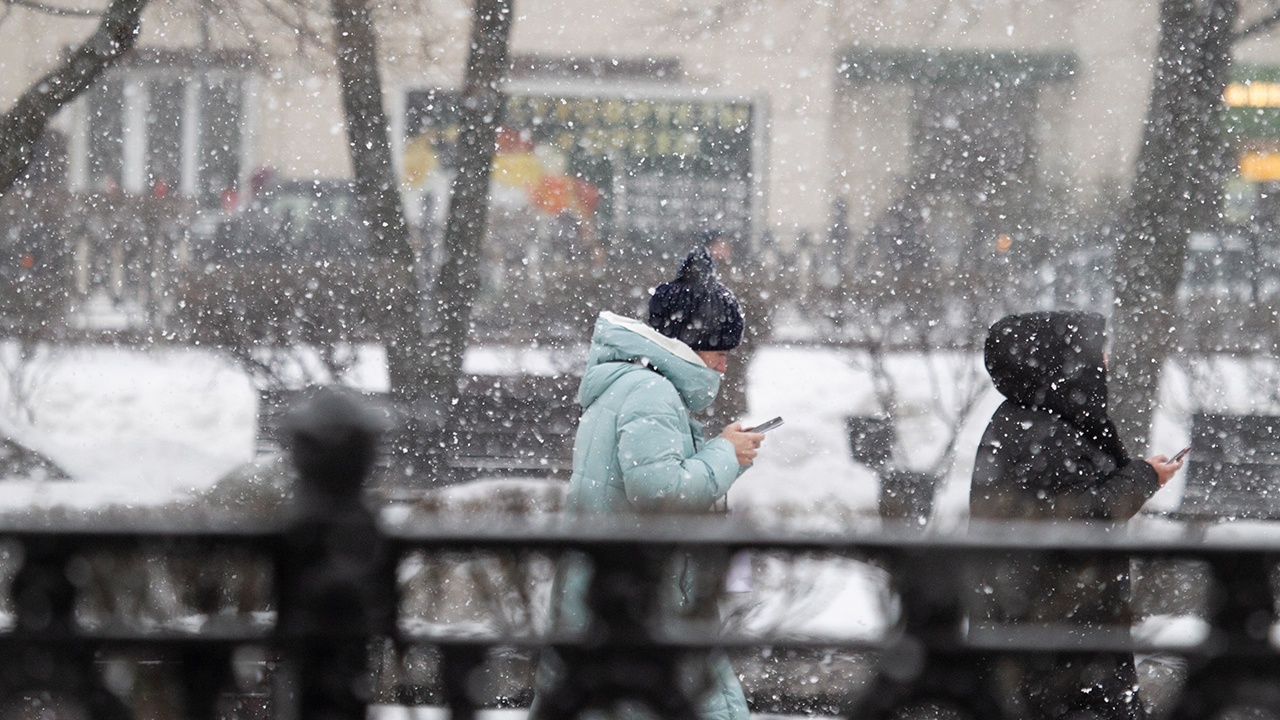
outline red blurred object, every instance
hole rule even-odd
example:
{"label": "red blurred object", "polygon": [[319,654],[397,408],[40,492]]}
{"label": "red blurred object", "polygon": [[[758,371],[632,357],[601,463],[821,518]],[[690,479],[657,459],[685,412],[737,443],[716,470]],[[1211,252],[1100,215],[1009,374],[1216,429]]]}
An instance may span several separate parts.
{"label": "red blurred object", "polygon": [[584,218],[594,215],[600,199],[600,192],[596,186],[579,178],[571,179],[573,196],[580,213]]}
{"label": "red blurred object", "polygon": [[534,147],[530,136],[526,132],[502,126],[497,133],[496,150],[498,154],[521,153],[528,153],[533,151]]}
{"label": "red blurred object", "polygon": [[255,195],[262,191],[267,186],[276,182],[276,171],[270,167],[261,167],[254,172],[251,176],[250,183],[251,190]]}
{"label": "red blurred object", "polygon": [[568,209],[572,200],[572,188],[570,179],[563,176],[545,176],[537,185],[530,194],[530,202],[540,210],[550,214],[557,215]]}
{"label": "red blurred object", "polygon": [[157,181],[153,186],[153,196],[157,199],[164,199],[167,197],[168,187],[164,181]]}

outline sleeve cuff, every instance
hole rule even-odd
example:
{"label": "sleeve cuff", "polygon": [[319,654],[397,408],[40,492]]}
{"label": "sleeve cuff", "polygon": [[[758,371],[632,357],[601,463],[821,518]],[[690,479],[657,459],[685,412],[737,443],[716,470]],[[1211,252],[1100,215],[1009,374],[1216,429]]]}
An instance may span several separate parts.
{"label": "sleeve cuff", "polygon": [[1158,475],[1152,465],[1144,460],[1130,460],[1125,469],[1138,481],[1141,488],[1148,497],[1160,489]]}

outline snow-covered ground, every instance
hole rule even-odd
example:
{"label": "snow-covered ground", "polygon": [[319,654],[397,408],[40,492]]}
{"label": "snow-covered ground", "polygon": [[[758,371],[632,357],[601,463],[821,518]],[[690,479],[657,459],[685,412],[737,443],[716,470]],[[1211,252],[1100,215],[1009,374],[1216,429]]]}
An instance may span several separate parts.
{"label": "snow-covered ground", "polygon": [[[880,412],[866,359],[857,352],[834,349],[774,346],[760,350],[750,370],[748,398],[752,416],[762,418],[781,413],[787,424],[769,435],[757,464],[735,486],[730,496],[731,506],[747,506],[766,514],[809,507],[816,522],[841,519],[838,513],[875,514],[878,485],[877,476],[851,457],[843,418],[850,415],[874,415]],[[891,357],[888,368],[898,403],[900,463],[908,469],[927,470],[936,464],[953,432],[956,436],[953,460],[939,469],[942,479],[935,502],[935,521],[942,525],[965,518],[974,454],[988,420],[1002,399],[984,374],[978,357]],[[1167,449],[1169,454],[1186,445],[1190,432],[1191,402],[1178,394],[1185,391],[1187,377],[1179,368],[1170,367],[1150,446]],[[981,394],[966,417],[956,418],[956,386],[980,378]],[[1183,486],[1178,478],[1152,498],[1148,507],[1152,510],[1177,508]],[[1257,396],[1240,389],[1238,397]]]}
{"label": "snow-covered ground", "polygon": [[0,414],[0,427],[5,434],[46,455],[75,479],[69,482],[0,481],[0,510],[33,506],[100,507],[106,505],[148,506],[170,502],[200,491],[251,457],[255,432],[256,392],[245,374],[215,354],[201,350],[165,348],[147,350],[78,346],[59,349],[41,360],[39,368],[27,368],[27,401],[32,415],[29,420],[10,412]]}
{"label": "snow-covered ground", "polygon": [[[199,491],[253,456],[257,394],[245,374],[212,351],[170,347],[139,349],[79,346],[62,349],[45,359],[27,382],[31,422],[19,418],[15,410],[0,415],[0,430],[49,456],[76,478],[73,483],[1,481],[0,508],[42,504],[65,504],[82,507],[116,503],[142,505],[166,503]],[[736,511],[809,520],[815,524],[853,522],[875,516],[878,482],[875,474],[851,459],[843,418],[880,412],[866,358],[846,349],[776,346],[761,347],[749,369],[747,423],[781,414],[787,423],[769,435],[756,464],[731,490],[730,505]],[[977,357],[890,357],[889,370],[897,400],[902,465],[921,470],[935,466],[953,432],[956,436],[953,461],[940,468],[943,479],[935,505],[935,519],[943,523],[964,517],[973,454],[985,424],[1000,400],[982,372]],[[1193,409],[1271,414],[1280,406],[1280,373],[1275,364],[1225,358],[1188,371],[1173,364],[1167,370],[1150,446],[1169,452],[1186,444]],[[512,349],[483,349],[468,354],[468,371],[552,373],[578,366],[578,353]],[[350,376],[370,390],[386,387],[377,352],[370,352]],[[981,395],[965,418],[954,417],[961,384],[978,379]],[[1183,478],[1177,477],[1148,504],[1154,511],[1178,507]]]}

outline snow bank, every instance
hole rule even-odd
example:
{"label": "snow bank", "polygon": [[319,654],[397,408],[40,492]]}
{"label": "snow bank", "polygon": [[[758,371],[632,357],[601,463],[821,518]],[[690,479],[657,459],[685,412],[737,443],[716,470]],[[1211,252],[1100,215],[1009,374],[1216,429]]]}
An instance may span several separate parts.
{"label": "snow bank", "polygon": [[168,503],[210,487],[220,478],[252,457],[256,417],[256,394],[246,374],[214,353],[195,349],[159,348],[144,350],[103,347],[70,347],[57,350],[45,362],[28,398],[35,418],[27,425],[12,417],[8,418],[16,437],[61,465],[74,480],[58,482],[3,481],[0,509],[55,505],[81,509],[112,505],[146,506]]}
{"label": "snow bank", "polygon": [[[771,346],[758,351],[749,373],[748,396],[751,420],[783,415],[787,423],[769,435],[754,467],[739,480],[730,493],[730,507],[769,522],[806,521],[821,526],[847,527],[848,522],[876,522],[879,481],[875,473],[851,458],[844,422],[846,415],[879,415],[882,411],[874,391],[870,362],[863,353],[836,348]],[[906,469],[939,472],[940,478],[934,505],[934,522],[940,527],[952,526],[967,518],[968,493],[975,452],[987,423],[1003,398],[996,392],[975,356],[941,354],[928,358],[912,355],[890,356],[886,365],[898,403],[899,463]],[[1266,403],[1258,385],[1280,386],[1280,373],[1271,368],[1266,380],[1244,378],[1263,372],[1256,362],[1218,358],[1210,371],[1199,367],[1194,379],[1181,367],[1171,364],[1163,380],[1160,405],[1154,416],[1151,446],[1172,452],[1188,443],[1192,408],[1236,412],[1274,412],[1280,402]],[[1181,473],[1147,503],[1151,511],[1173,510],[1181,501],[1185,473]],[[959,403],[971,389],[977,395],[971,410],[961,418]],[[950,462],[937,466],[952,435],[955,447]]]}

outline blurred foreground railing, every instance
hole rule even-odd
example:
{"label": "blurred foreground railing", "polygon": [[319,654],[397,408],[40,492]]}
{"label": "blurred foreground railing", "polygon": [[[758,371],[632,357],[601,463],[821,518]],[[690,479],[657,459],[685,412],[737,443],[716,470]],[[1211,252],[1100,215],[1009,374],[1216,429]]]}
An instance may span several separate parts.
{"label": "blurred foreground railing", "polygon": [[[651,703],[663,716],[688,717],[693,698],[681,698],[678,664],[685,654],[707,648],[839,649],[875,657],[877,673],[871,686],[836,687],[836,712],[851,718],[902,718],[905,708],[942,707],[959,717],[996,718],[1002,714],[986,673],[996,656],[1074,651],[1170,652],[1189,658],[1189,675],[1169,716],[1183,719],[1227,717],[1227,712],[1280,713],[1280,655],[1269,638],[1277,620],[1270,576],[1280,554],[1280,537],[1206,538],[1198,530],[1146,537],[1118,528],[1068,526],[972,527],[961,533],[927,534],[914,526],[845,533],[769,531],[708,519],[623,519],[569,527],[450,524],[423,520],[383,522],[361,502],[361,483],[372,462],[378,425],[349,398],[335,394],[319,396],[287,425],[300,478],[287,522],[191,528],[164,518],[125,527],[103,521],[0,521],[21,562],[10,585],[11,628],[0,636],[0,707],[22,702],[68,703],[94,718],[154,717],[128,698],[105,658],[136,652],[164,661],[181,689],[180,717],[365,718],[374,693],[369,650],[386,640],[398,655],[418,646],[433,648],[435,683],[427,695],[407,700],[445,705],[456,719],[468,720],[492,700],[479,691],[478,674],[493,649],[556,647],[568,670],[547,718],[572,717],[579,711],[627,699]],[[849,556],[885,567],[902,606],[900,626],[882,640],[851,641],[720,634],[713,626],[656,621],[672,555],[681,552],[723,554],[741,550]],[[1204,638],[1170,647],[1134,642],[1127,629],[970,627],[966,620],[967,567],[1009,553],[1051,561],[1075,557],[1127,556],[1152,560],[1195,560],[1208,566],[1215,587]],[[445,626],[415,627],[405,621],[399,570],[413,553],[489,552],[557,556],[567,551],[583,553],[596,567],[587,601],[595,619],[584,633],[528,632],[476,634]],[[83,620],[95,553],[138,553],[143,548],[199,558],[218,548],[233,548],[266,558],[271,588],[266,617],[211,613],[190,627],[158,626],[118,618],[87,623]],[[246,656],[270,670],[258,704],[234,703],[236,683],[243,685]]]}

